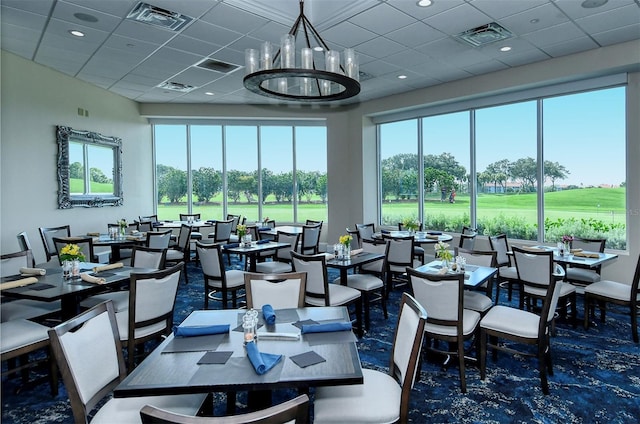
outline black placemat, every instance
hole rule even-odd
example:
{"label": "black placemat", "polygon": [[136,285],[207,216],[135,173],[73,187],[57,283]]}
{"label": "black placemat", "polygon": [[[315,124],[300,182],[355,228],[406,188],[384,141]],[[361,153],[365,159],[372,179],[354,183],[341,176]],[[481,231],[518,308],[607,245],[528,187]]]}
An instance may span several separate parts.
{"label": "black placemat", "polygon": [[224,339],[230,336],[226,334],[211,335],[191,337],[174,337],[165,347],[162,352],[163,354],[167,353],[188,352],[196,352],[215,351],[219,345],[223,342]]}
{"label": "black placemat", "polygon": [[308,320],[298,321],[291,324],[301,330],[303,325],[311,325],[318,324],[318,322],[311,319],[306,319]]}
{"label": "black placemat", "polygon": [[212,352],[208,352],[203,355],[197,363],[198,364],[225,364],[234,352],[231,351],[216,351]]}
{"label": "black placemat", "polygon": [[327,360],[314,351],[309,351],[304,353],[292,356],[289,358],[297,365],[302,368],[303,368],[320,363],[325,362]]}
{"label": "black placemat", "polygon": [[33,283],[35,284],[30,284],[25,286],[9,289],[9,291],[17,293],[21,293],[27,291],[33,290],[38,291],[54,288],[55,286],[50,284],[44,283]]}

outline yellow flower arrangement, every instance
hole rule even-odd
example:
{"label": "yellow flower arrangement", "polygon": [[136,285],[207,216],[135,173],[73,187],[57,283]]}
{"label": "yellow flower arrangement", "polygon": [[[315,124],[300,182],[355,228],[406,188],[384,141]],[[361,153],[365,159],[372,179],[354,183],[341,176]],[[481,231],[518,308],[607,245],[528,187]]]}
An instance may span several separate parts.
{"label": "yellow flower arrangement", "polygon": [[343,245],[348,247],[350,244],[352,240],[352,236],[349,234],[345,234],[347,235],[341,235],[339,238],[339,243]]}
{"label": "yellow flower arrangement", "polygon": [[438,241],[440,242],[436,243],[434,247],[435,251],[436,257],[438,257],[442,260],[449,261],[451,261],[453,257],[451,252],[449,249],[449,244]]}
{"label": "yellow flower arrangement", "polygon": [[61,249],[60,254],[60,259],[63,261],[71,261],[75,260],[84,261],[85,257],[83,253],[77,244],[67,244]]}
{"label": "yellow flower arrangement", "polygon": [[409,231],[416,231],[420,228],[420,224],[415,218],[409,217],[410,218],[405,218],[402,222],[404,229],[408,230]]}
{"label": "yellow flower arrangement", "polygon": [[246,235],[247,233],[247,229],[246,225],[240,224],[238,226],[237,224],[236,230],[239,237],[242,237]]}

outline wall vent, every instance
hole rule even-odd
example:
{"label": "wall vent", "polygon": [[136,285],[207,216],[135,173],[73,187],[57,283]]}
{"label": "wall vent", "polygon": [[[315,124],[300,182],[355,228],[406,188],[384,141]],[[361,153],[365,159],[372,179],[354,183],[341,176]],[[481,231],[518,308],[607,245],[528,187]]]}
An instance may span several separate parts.
{"label": "wall vent", "polygon": [[177,32],[184,28],[193,18],[182,14],[164,9],[143,2],[139,2],[127,16],[127,19],[148,24]]}
{"label": "wall vent", "polygon": [[494,22],[488,24],[462,32],[456,36],[456,38],[466,43],[475,47],[483,46],[495,42],[507,39],[513,37],[512,33],[500,25]]}
{"label": "wall vent", "polygon": [[180,92],[187,93],[195,89],[196,87],[186,84],[175,82],[165,82],[157,86],[159,88],[175,91]]}
{"label": "wall vent", "polygon": [[226,74],[230,73],[236,70],[241,67],[238,65],[232,64],[213,59],[207,58],[194,66],[204,69],[221,73]]}

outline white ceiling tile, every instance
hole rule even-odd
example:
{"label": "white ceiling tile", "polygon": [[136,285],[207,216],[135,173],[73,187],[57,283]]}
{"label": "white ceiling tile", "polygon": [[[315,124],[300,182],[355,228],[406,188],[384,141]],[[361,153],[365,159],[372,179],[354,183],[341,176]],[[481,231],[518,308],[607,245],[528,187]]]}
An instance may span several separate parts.
{"label": "white ceiling tile", "polygon": [[565,13],[572,19],[576,19],[600,13],[633,4],[635,4],[634,0],[609,0],[601,6],[596,8],[586,8],[582,7],[582,0],[555,0],[556,6]]}
{"label": "white ceiling tile", "polygon": [[471,0],[470,4],[489,16],[495,19],[500,19],[512,15],[517,14],[544,4],[549,2],[546,0],[519,0],[515,1],[499,0]]}
{"label": "white ceiling tile", "polygon": [[586,34],[574,24],[570,22],[562,24],[542,30],[527,34],[522,36],[523,39],[527,40],[536,46],[541,47],[557,43],[560,40],[570,40],[583,37]]}
{"label": "white ceiling tile", "polygon": [[520,13],[508,16],[501,20],[504,26],[514,34],[518,36],[545,29],[562,23],[569,22],[569,18],[553,4],[548,3],[538,7],[532,8]]}
{"label": "white ceiling tile", "polygon": [[31,30],[27,28],[14,26],[7,24],[2,24],[0,36],[2,49],[26,58],[31,59],[35,53],[38,43],[39,31]]}
{"label": "white ceiling tile", "polygon": [[[600,33],[593,34],[592,36],[601,46],[605,46],[640,39],[640,23],[636,23],[636,24],[618,28]],[[639,52],[638,56],[640,56]]]}
{"label": "white ceiling tile", "polygon": [[397,42],[408,47],[416,47],[420,45],[446,37],[447,35],[431,27],[423,22],[417,22],[397,30],[384,35],[385,37]]}
{"label": "white ceiling tile", "polygon": [[162,45],[147,42],[137,39],[116,35],[111,35],[105,42],[103,46],[127,52],[132,52],[146,57],[158,49]]}
{"label": "white ceiling tile", "polygon": [[202,16],[201,20],[208,23],[212,24],[238,32],[251,32],[253,29],[261,27],[269,22],[269,20],[249,12],[237,8],[223,3],[219,3]]}
{"label": "white ceiling tile", "polygon": [[127,20],[123,20],[114,32],[114,34],[130,38],[139,39],[143,41],[155,44],[163,44],[178,34],[174,32],[166,29],[158,28],[148,24]]}
{"label": "white ceiling tile", "polygon": [[376,38],[376,34],[368,30],[349,22],[344,22],[322,32],[320,35],[326,43],[336,43],[342,46],[355,46],[374,39]]}
{"label": "white ceiling tile", "polygon": [[84,8],[90,9],[120,17],[125,17],[134,7],[140,0],[107,0],[109,1],[101,0],[63,0],[67,3],[74,4]]}
{"label": "white ceiling tile", "polygon": [[581,27],[584,30],[591,33],[599,33],[617,29],[617,28],[640,23],[640,5],[633,4],[628,6],[618,8],[605,12],[578,19],[576,21],[577,25]]}
{"label": "white ceiling tile", "polygon": [[387,0],[387,4],[402,11],[411,16],[417,19],[422,20],[440,13],[451,8],[458,6],[464,3],[464,0],[452,0],[438,1],[436,0],[432,2],[431,6],[427,7],[421,7],[417,6],[417,1],[409,0]]}
{"label": "white ceiling tile", "polygon": [[492,60],[486,62],[478,63],[469,65],[465,67],[466,71],[472,74],[477,75],[487,74],[486,73],[499,71],[508,68],[508,66],[501,62],[497,60]]}
{"label": "white ceiling tile", "polygon": [[382,35],[398,29],[416,22],[416,19],[384,3],[382,3],[377,6],[369,9],[352,18],[351,22],[363,28],[365,28],[377,34]]}
{"label": "white ceiling tile", "polygon": [[202,41],[194,38],[182,35],[178,35],[166,44],[167,47],[201,56],[207,56],[220,49],[223,45],[219,45]]}
{"label": "white ceiling tile", "polygon": [[[108,32],[112,32],[119,23],[121,22],[122,18],[94,10],[82,7],[62,1],[58,1],[56,4],[51,17],[68,22],[75,25],[80,25]],[[79,19],[73,15],[77,13],[86,14],[92,16],[98,20],[95,22],[89,22]]]}
{"label": "white ceiling tile", "polygon": [[490,17],[467,3],[465,3],[423,20],[429,25],[449,35],[454,35],[469,29],[475,28],[479,26],[484,25],[493,21]]}
{"label": "white ceiling tile", "polygon": [[2,0],[2,13],[5,13],[4,7],[13,8],[21,10],[46,16],[48,16],[53,6],[55,0],[40,0],[36,1],[14,0]]}
{"label": "white ceiling tile", "polygon": [[514,67],[534,62],[539,61],[545,60],[550,58],[550,56],[539,50],[532,50],[522,53],[518,53],[501,58],[500,61]]}
{"label": "white ceiling tile", "polygon": [[4,25],[9,24],[18,27],[23,27],[35,30],[42,31],[47,21],[46,15],[42,15],[25,11],[2,6],[0,9],[0,21],[4,29]]}
{"label": "white ceiling tile", "polygon": [[381,58],[389,56],[389,55],[405,48],[405,47],[400,45],[400,44],[390,40],[383,37],[379,37],[377,38],[358,45],[354,47],[356,51],[361,52],[375,58]]}
{"label": "white ceiling tile", "polygon": [[241,33],[233,31],[214,25],[203,22],[195,22],[183,30],[182,34],[207,42],[225,46],[243,36]]}
{"label": "white ceiling tile", "polygon": [[599,47],[591,38],[586,36],[584,37],[578,38],[571,40],[545,46],[543,50],[548,54],[554,57],[558,57],[566,55]]}

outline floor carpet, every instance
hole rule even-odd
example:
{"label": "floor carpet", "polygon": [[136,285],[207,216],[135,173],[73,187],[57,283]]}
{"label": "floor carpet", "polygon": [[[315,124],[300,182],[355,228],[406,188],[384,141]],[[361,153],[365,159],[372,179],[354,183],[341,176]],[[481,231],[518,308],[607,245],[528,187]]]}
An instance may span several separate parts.
{"label": "floor carpet", "polygon": [[[419,423],[640,423],[640,345],[631,342],[629,315],[623,310],[610,309],[605,324],[600,323],[586,331],[579,325],[575,329],[567,323],[558,322],[556,336],[551,339],[554,375],[549,378],[550,395],[546,396],[541,392],[536,359],[502,353],[495,362],[489,358],[486,381],[481,381],[478,368],[472,365],[467,368],[467,394],[460,393],[457,365],[443,368],[440,362],[428,359],[423,362],[419,379],[413,389],[411,400],[410,421]],[[67,394],[61,381],[58,396],[52,397],[46,384],[16,392],[19,381],[12,379],[2,381],[2,424],[73,423]],[[401,291],[394,291],[389,298],[389,319],[385,320],[377,306],[373,309],[371,330],[357,343],[363,367],[386,371]],[[192,311],[203,307],[203,280],[199,270],[194,264],[188,264],[189,285],[181,284],[175,310],[175,322],[179,323]],[[216,413],[224,411],[224,399],[221,394],[216,400]],[[274,395],[274,400],[283,399],[294,394],[284,391]],[[245,398],[238,394],[237,402],[238,412],[243,410]],[[509,303],[502,289],[501,304]],[[232,267],[241,268],[240,264],[234,261]],[[330,270],[330,278],[338,276]],[[578,307],[581,312],[582,304],[581,298]]]}

